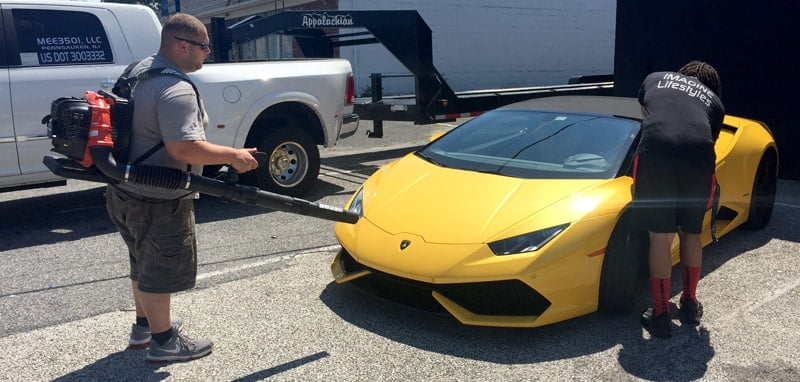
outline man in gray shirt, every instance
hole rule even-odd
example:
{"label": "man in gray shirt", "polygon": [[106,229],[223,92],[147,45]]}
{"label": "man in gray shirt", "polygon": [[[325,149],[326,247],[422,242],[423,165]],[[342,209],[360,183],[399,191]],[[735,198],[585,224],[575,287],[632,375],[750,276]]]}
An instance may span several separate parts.
{"label": "man in gray shirt", "polygon": [[[197,195],[184,191],[123,184],[109,186],[107,194],[107,210],[129,249],[130,275],[136,311],[136,323],[132,325],[129,347],[149,347],[147,358],[150,362],[186,361],[209,355],[214,343],[205,339],[193,340],[182,333],[182,320],[172,320],[170,313],[171,293],[194,288],[197,271],[197,255],[193,200]],[[205,136],[207,117],[199,96],[185,74],[199,70],[210,51],[208,33],[201,21],[191,15],[175,14],[169,18],[162,30],[158,54],[141,61],[132,68],[130,75],[134,76],[153,68],[177,71],[184,76],[151,76],[140,81],[133,90],[134,111],[130,158],[134,160],[163,141],[164,146],[145,158],[143,164],[168,167],[200,173],[205,164],[229,164],[241,174],[259,166],[253,155],[255,148],[236,149],[207,142]]]}

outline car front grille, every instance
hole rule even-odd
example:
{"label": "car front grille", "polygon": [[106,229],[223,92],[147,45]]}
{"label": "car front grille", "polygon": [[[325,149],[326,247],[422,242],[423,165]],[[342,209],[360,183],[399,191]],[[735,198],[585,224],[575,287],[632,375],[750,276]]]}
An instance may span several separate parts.
{"label": "car front grille", "polygon": [[431,311],[443,311],[442,307],[432,296],[431,292],[435,291],[475,314],[505,316],[539,316],[552,304],[539,293],[517,279],[469,283],[435,284],[402,278],[367,267],[357,262],[346,250],[342,249],[341,254],[344,267],[347,273],[369,270],[371,274],[352,280],[350,283],[363,290],[393,301]]}

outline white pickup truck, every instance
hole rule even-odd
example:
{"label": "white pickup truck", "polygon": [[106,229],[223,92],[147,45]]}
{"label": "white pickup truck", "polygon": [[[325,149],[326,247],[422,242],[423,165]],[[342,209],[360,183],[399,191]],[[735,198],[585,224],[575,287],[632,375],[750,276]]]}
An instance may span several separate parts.
{"label": "white pickup truck", "polygon": [[[110,89],[125,67],[132,62],[151,55],[159,49],[161,24],[153,11],[145,6],[94,2],[2,0],[0,4],[0,156],[0,188],[44,185],[63,180],[50,172],[42,163],[42,158],[50,152],[51,142],[41,118],[48,114],[52,100],[64,96],[82,96],[86,90]],[[211,142],[236,147],[256,147],[270,155],[269,165],[249,177],[261,189],[293,196],[305,194],[317,178],[320,162],[318,145],[333,146],[338,139],[355,134],[359,118],[352,113],[354,92],[351,64],[345,59],[315,59],[310,60],[272,61],[207,64],[200,71],[190,74],[204,100],[210,121],[206,136]]]}

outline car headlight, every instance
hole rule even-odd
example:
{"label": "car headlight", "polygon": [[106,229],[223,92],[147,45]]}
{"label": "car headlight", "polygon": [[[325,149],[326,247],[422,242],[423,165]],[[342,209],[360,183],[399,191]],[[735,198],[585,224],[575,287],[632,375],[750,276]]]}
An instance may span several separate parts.
{"label": "car headlight", "polygon": [[363,217],[363,188],[360,188],[355,195],[352,200],[348,209],[351,212],[355,213],[359,215],[359,217]]}
{"label": "car headlight", "polygon": [[490,243],[488,245],[495,255],[503,255],[521,253],[536,251],[547,243],[569,226],[569,223],[560,225],[508,238]]}

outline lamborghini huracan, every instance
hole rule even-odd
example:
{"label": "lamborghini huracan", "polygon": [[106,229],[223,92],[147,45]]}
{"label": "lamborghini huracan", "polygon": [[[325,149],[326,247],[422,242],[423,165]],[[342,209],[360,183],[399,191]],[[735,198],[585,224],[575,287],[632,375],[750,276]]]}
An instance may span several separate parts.
{"label": "lamborghini huracan", "polygon": [[[337,283],[349,283],[383,297],[428,309],[443,309],[465,325],[536,327],[599,311],[626,313],[633,308],[637,278],[645,276],[647,236],[632,223],[632,159],[640,134],[641,109],[636,98],[585,96],[566,96],[534,99],[502,107],[483,114],[431,140],[430,144],[379,169],[358,188],[346,207],[362,216],[356,224],[338,223],[333,227],[341,248],[330,266]],[[767,225],[774,206],[778,165],[777,146],[765,123],[727,115],[716,146],[719,200],[704,216],[703,246],[741,226],[757,229]],[[677,235],[673,247],[673,264],[679,262]]]}

